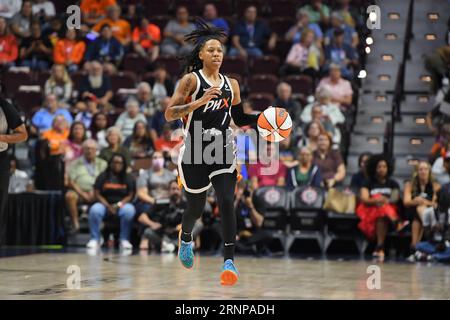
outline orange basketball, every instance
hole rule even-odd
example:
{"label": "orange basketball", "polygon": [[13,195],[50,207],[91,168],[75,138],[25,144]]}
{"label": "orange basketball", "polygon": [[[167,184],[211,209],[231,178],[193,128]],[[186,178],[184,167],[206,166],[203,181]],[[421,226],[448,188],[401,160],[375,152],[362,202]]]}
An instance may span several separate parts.
{"label": "orange basketball", "polygon": [[286,109],[279,107],[275,107],[271,106],[265,110],[259,115],[257,123],[259,133],[262,137],[268,141],[273,142],[278,142],[283,140],[288,137],[291,131],[292,127],[292,121],[290,116]]}

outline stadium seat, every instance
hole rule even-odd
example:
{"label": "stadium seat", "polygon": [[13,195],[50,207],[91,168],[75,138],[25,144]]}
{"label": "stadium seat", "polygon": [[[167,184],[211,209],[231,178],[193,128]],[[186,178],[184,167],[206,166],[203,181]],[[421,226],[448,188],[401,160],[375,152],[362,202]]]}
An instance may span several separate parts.
{"label": "stadium seat", "polygon": [[371,114],[379,115],[382,114],[390,114],[392,109],[393,99],[393,94],[375,93],[365,93],[360,96],[358,107],[358,113]]}
{"label": "stadium seat", "polygon": [[19,90],[19,86],[24,85],[33,85],[32,74],[29,72],[23,72],[21,71],[17,72],[9,70],[4,73],[2,78],[3,88],[5,93],[8,98],[13,98],[18,91]]}
{"label": "stadium seat", "polygon": [[184,6],[188,9],[190,17],[191,16],[195,16],[200,15],[201,17],[202,13],[201,11],[202,7],[200,1],[196,0],[175,0],[174,2],[174,6],[175,8],[179,6]]}
{"label": "stadium seat", "polygon": [[395,156],[402,155],[409,155],[421,157],[425,157],[428,155],[435,140],[435,137],[421,136],[394,136],[394,143],[393,148]]}
{"label": "stadium seat", "polygon": [[[149,17],[153,17],[159,15],[167,15],[169,12],[170,5],[170,1],[166,0],[161,0],[157,1],[146,1],[145,4],[145,15]],[[151,22],[154,23],[153,19],[150,19]]]}
{"label": "stadium seat", "polygon": [[288,234],[287,245],[287,250],[288,252],[295,239],[313,239],[317,241],[322,252],[324,252],[324,235],[325,213],[322,209],[325,197],[325,193],[323,189],[308,187],[298,187],[291,192],[290,219],[290,228],[291,232]]}
{"label": "stadium seat", "polygon": [[413,135],[428,136],[433,135],[426,124],[426,115],[401,115],[401,122],[396,122],[394,128],[394,135],[402,135],[409,136]]}
{"label": "stadium seat", "polygon": [[287,77],[286,77],[284,81],[291,85],[292,89],[292,95],[295,96],[306,97],[313,94],[314,90],[314,84],[312,78],[306,75],[292,75]]}
{"label": "stadium seat", "polygon": [[244,77],[247,75],[247,63],[245,59],[240,57],[233,57],[225,56],[222,63],[221,72],[224,73],[233,73],[238,74]]}
{"label": "stadium seat", "polygon": [[167,72],[170,76],[175,76],[181,73],[181,66],[179,60],[175,57],[163,55],[164,56],[160,56],[156,59],[155,64],[159,65],[159,64],[164,66]]}
{"label": "stadium seat", "polygon": [[350,143],[349,154],[358,155],[364,152],[370,152],[373,154],[383,153],[384,145],[384,140],[383,135],[366,135],[352,134],[351,136]]}
{"label": "stadium seat", "polygon": [[289,0],[279,0],[277,1],[273,1],[269,2],[270,14],[271,17],[289,17],[293,19],[295,19],[296,13],[296,3]]}
{"label": "stadium seat", "polygon": [[358,114],[356,120],[356,124],[353,129],[353,133],[364,134],[368,134],[383,135],[385,131],[386,127],[388,121],[390,121],[390,116],[381,114],[382,115],[374,115]]}
{"label": "stadium seat", "polygon": [[292,18],[280,17],[275,17],[270,19],[270,26],[273,32],[277,33],[278,37],[284,38],[285,35],[289,29],[291,27],[295,24],[296,20]]}
{"label": "stadium seat", "polygon": [[66,14],[67,8],[75,3],[71,0],[55,0],[53,1],[52,1],[55,7],[55,10],[57,14]]}
{"label": "stadium seat", "polygon": [[134,88],[136,84],[136,78],[135,74],[129,71],[124,71],[113,75],[111,75],[111,83],[113,92],[117,92],[120,88]]}
{"label": "stadium seat", "polygon": [[[155,15],[157,16],[150,15],[150,23],[152,23],[156,25],[160,28],[162,34],[163,32],[163,31],[168,22],[172,19],[172,16],[168,16],[166,10],[166,13],[161,15]],[[158,1],[154,1],[152,2],[156,2]]]}
{"label": "stadium seat", "polygon": [[264,215],[264,219],[263,228],[271,231],[272,235],[280,240],[286,253],[287,253],[286,240],[286,235],[288,223],[289,205],[289,194],[286,188],[274,186],[267,186],[256,189],[253,193],[252,199],[256,210]]}
{"label": "stadium seat", "polygon": [[277,41],[275,50],[275,54],[279,57],[280,57],[281,63],[285,63],[284,62],[292,46],[293,45],[291,41],[284,40],[284,38],[279,38]]}
{"label": "stadium seat", "polygon": [[34,113],[36,111],[40,108],[43,100],[42,97],[43,93],[41,90],[37,91],[33,90],[21,90],[23,89],[17,91],[14,97],[13,101],[25,115],[27,119],[31,119],[31,117]]}
{"label": "stadium seat", "polygon": [[137,54],[129,54],[124,58],[123,63],[123,70],[127,71],[131,71],[137,74],[141,74],[145,72],[146,72],[148,63],[147,59]]}
{"label": "stadium seat", "polygon": [[434,96],[430,96],[429,94],[407,94],[401,102],[400,109],[401,114],[414,114],[423,115],[430,111],[434,106],[435,101]]}
{"label": "stadium seat", "polygon": [[355,214],[344,214],[332,212],[327,212],[326,221],[326,228],[324,244],[324,252],[326,252],[332,243],[337,240],[341,240],[350,241],[354,242],[357,248],[360,255],[363,255],[367,247],[368,243],[364,236],[357,227],[360,221],[359,217]]}
{"label": "stadium seat", "polygon": [[268,74],[266,75],[253,75],[248,81],[248,88],[250,92],[264,92],[275,95],[278,81],[277,77],[273,75]]}
{"label": "stadium seat", "polygon": [[274,100],[274,95],[273,95],[266,93],[250,93],[249,97],[248,95],[248,100],[249,100],[254,110],[258,111],[262,111],[266,109],[267,107],[271,105]]}
{"label": "stadium seat", "polygon": [[43,92],[44,90],[46,81],[48,80],[51,74],[50,75],[50,71],[43,71],[39,72],[36,72],[34,75],[34,82],[35,84],[40,86]]}
{"label": "stadium seat", "polygon": [[279,67],[279,63],[280,59],[276,56],[271,56],[267,55],[262,57],[256,58],[253,59],[250,70],[250,75],[263,74],[268,74],[277,75],[278,73]]}

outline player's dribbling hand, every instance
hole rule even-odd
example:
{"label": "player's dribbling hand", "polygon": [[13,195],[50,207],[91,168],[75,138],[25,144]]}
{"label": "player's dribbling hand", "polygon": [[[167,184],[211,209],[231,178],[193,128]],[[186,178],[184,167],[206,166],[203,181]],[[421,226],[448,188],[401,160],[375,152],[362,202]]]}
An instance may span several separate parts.
{"label": "player's dribbling hand", "polygon": [[215,86],[213,87],[211,87],[206,90],[205,91],[202,97],[199,99],[201,103],[201,105],[203,105],[210,101],[212,99],[218,98],[222,93],[219,87]]}

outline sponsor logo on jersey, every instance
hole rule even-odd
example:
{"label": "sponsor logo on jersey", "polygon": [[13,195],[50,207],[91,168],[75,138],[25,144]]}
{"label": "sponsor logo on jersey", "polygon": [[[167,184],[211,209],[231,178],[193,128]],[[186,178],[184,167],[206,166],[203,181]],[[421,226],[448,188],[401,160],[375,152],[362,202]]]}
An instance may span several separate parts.
{"label": "sponsor logo on jersey", "polygon": [[225,108],[229,108],[230,106],[230,98],[224,98],[220,99],[214,99],[209,101],[205,106],[203,112],[207,112],[208,110],[213,111]]}

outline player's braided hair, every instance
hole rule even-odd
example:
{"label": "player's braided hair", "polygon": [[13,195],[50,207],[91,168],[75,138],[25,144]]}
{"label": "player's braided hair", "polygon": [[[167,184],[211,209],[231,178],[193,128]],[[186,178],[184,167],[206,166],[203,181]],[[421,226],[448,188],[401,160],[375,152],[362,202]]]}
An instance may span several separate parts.
{"label": "player's braided hair", "polygon": [[208,40],[215,39],[220,41],[227,37],[226,31],[222,28],[212,27],[207,24],[203,19],[197,17],[195,23],[197,27],[195,30],[185,36],[185,42],[192,42],[195,46],[194,50],[182,57],[183,62],[182,65],[182,69],[184,73],[188,73],[193,71],[198,70],[203,68],[203,63],[198,56],[200,51]]}

